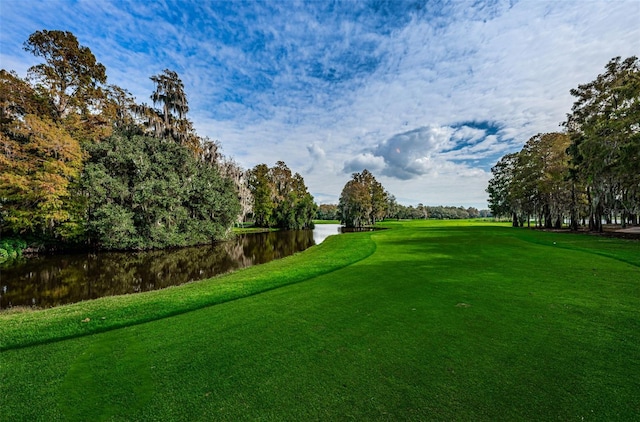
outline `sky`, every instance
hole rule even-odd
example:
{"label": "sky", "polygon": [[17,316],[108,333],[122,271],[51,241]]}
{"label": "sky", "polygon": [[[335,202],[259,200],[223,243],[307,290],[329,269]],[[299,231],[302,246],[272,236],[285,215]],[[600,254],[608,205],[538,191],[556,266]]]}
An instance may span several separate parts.
{"label": "sky", "polygon": [[367,168],[402,205],[450,205],[487,209],[486,188],[491,168],[503,154],[518,151],[527,140],[538,133],[559,131],[574,102],[569,90],[595,79],[612,57],[640,56],[640,0],[418,1],[316,1],[96,0],[1,0],[0,5],[0,67],[25,77],[29,67],[41,62],[22,48],[31,33],[42,29],[71,31],[107,69],[108,82],[130,91],[139,103],[149,103],[155,85],[149,78],[167,69],[177,72],[184,83],[190,109],[189,114],[198,134],[221,142],[223,153],[247,169],[261,163],[272,166],[281,159],[294,172],[300,173],[317,203],[336,203],[351,174]]}

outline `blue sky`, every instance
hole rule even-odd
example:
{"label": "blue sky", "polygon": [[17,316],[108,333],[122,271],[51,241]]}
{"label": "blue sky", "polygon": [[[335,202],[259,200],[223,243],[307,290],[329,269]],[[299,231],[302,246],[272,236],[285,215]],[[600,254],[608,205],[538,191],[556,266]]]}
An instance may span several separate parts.
{"label": "blue sky", "polygon": [[284,160],[293,171],[301,174],[318,203],[335,203],[352,173],[367,168],[403,204],[474,206],[486,209],[486,187],[491,167],[504,153],[516,151],[535,133],[557,131],[573,103],[569,90],[594,79],[612,57],[640,55],[640,1],[565,0],[561,1],[450,1],[213,1],[3,0],[0,4],[0,66],[22,75],[39,60],[21,49],[29,34],[42,29],[71,30],[107,69],[108,82],[129,90],[139,102],[148,102],[154,87],[149,77],[167,68],[176,71],[184,81],[192,119],[199,134],[221,141],[224,153],[246,168]]}

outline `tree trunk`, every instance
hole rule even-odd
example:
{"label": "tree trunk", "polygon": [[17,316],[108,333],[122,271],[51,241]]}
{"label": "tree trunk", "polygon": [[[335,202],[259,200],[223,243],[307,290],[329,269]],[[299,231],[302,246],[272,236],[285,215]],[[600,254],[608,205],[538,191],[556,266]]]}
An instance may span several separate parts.
{"label": "tree trunk", "polygon": [[548,204],[545,204],[544,208],[544,212],[545,228],[549,229],[553,227],[552,222],[551,212],[549,207]]}
{"label": "tree trunk", "polygon": [[596,207],[595,214],[595,225],[594,229],[598,232],[603,232],[603,227],[602,223],[603,213],[602,207],[599,203]]}
{"label": "tree trunk", "polygon": [[577,209],[575,189],[575,183],[572,183],[571,190],[571,195],[570,218],[570,230],[573,231],[577,231],[578,229],[578,222]]}
{"label": "tree trunk", "polygon": [[591,195],[591,189],[587,189],[587,197],[588,203],[590,207],[589,218],[589,231],[596,231],[596,215],[595,217],[596,212]]}

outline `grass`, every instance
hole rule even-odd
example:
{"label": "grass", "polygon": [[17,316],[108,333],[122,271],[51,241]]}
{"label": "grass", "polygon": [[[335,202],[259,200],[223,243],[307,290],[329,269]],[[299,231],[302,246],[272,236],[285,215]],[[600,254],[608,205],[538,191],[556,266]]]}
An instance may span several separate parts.
{"label": "grass", "polygon": [[[485,223],[421,221],[384,224],[392,230],[341,235],[296,256],[215,279],[154,293],[96,301],[40,312],[0,316],[3,340],[12,345],[0,355],[0,420],[582,420],[639,420],[640,412],[640,242],[516,229]],[[101,333],[85,335],[88,324],[78,320],[97,308],[113,309],[132,318]],[[249,284],[256,291],[237,300],[212,300],[218,287],[228,284]],[[176,315],[153,314],[138,320],[131,315],[145,311],[162,298],[163,307],[179,309]],[[36,332],[44,325],[49,333],[45,344],[33,344],[35,334],[21,336],[21,330]],[[69,338],[70,326],[61,315],[75,312],[76,332]],[[182,297],[200,296],[207,305],[185,306]]]}
{"label": "grass", "polygon": [[0,350],[5,350],[41,344],[129,326],[175,315],[253,295],[289,284],[296,283],[337,270],[365,258],[374,252],[375,245],[368,236],[353,236],[348,239],[334,236],[303,254],[296,254],[263,266],[252,267],[211,279],[139,294],[104,298],[33,312],[21,308],[16,312],[0,312]]}
{"label": "grass", "polygon": [[263,232],[277,231],[277,228],[270,228],[258,227],[251,223],[243,223],[239,226],[235,226],[231,229],[233,234],[258,233]]}

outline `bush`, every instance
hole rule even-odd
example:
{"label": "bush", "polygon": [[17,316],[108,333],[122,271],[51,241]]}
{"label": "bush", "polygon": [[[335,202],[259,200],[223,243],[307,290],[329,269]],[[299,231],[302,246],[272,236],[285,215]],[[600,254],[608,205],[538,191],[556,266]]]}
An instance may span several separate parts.
{"label": "bush", "polygon": [[27,245],[25,241],[21,239],[10,238],[0,239],[0,262],[3,262],[9,259],[13,259],[18,257],[22,255],[22,250],[26,249]]}

